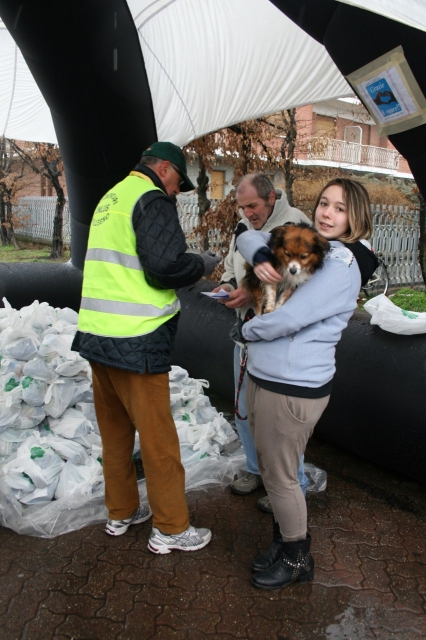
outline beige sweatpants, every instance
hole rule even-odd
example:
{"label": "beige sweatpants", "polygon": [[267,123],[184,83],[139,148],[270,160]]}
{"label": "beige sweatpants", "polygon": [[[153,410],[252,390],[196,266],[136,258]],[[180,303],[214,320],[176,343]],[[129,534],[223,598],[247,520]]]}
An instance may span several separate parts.
{"label": "beige sweatpants", "polygon": [[273,509],[275,518],[278,522],[284,541],[293,541],[305,539],[307,531],[307,514],[306,503],[297,476],[300,459],[313,432],[314,428],[326,407],[330,396],[316,399],[287,396],[268,391],[255,384],[249,376],[247,386],[247,399],[248,419],[256,447],[260,472]]}

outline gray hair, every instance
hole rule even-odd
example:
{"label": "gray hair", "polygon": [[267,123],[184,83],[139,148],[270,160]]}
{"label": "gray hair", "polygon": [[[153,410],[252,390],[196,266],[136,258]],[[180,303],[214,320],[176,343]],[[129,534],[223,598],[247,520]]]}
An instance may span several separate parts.
{"label": "gray hair", "polygon": [[243,188],[248,185],[252,185],[255,189],[259,197],[266,201],[270,195],[271,191],[275,191],[274,185],[268,176],[259,172],[254,172],[256,173],[251,173],[244,176],[239,180],[236,186],[236,195]]}
{"label": "gray hair", "polygon": [[164,161],[154,156],[150,156],[146,155],[148,156],[144,156],[140,159],[139,164],[147,166],[154,166],[161,162],[163,162]]}

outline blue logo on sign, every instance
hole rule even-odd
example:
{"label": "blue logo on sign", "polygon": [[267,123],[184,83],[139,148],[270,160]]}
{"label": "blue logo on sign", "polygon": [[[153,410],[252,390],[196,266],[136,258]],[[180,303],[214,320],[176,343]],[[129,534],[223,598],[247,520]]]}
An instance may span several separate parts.
{"label": "blue logo on sign", "polygon": [[366,88],[370,97],[377,106],[384,117],[388,117],[402,111],[402,108],[385,78],[380,78],[371,84],[366,86]]}

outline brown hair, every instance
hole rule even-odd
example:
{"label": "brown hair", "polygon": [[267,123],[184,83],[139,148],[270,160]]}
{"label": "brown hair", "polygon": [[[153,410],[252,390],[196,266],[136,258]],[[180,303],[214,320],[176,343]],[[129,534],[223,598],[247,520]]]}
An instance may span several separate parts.
{"label": "brown hair", "polygon": [[373,225],[372,221],[369,196],[367,191],[363,185],[357,181],[346,178],[337,178],[327,183],[321,191],[315,203],[313,211],[313,218],[315,221],[315,214],[323,194],[328,187],[336,185],[342,188],[345,205],[348,218],[349,227],[346,233],[335,239],[348,243],[354,243],[359,240],[364,239],[369,239],[373,231]]}

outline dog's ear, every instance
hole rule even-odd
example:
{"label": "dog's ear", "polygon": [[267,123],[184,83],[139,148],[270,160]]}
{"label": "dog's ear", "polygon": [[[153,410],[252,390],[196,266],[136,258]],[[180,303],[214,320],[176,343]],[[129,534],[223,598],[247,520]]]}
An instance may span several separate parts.
{"label": "dog's ear", "polygon": [[319,247],[322,252],[327,253],[330,249],[330,245],[328,241],[324,238],[321,235],[317,234],[317,243]]}
{"label": "dog's ear", "polygon": [[271,237],[268,243],[269,249],[273,250],[280,246],[282,246],[284,238],[288,230],[287,225],[283,225],[277,227],[273,229],[271,233]]}

